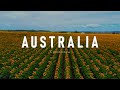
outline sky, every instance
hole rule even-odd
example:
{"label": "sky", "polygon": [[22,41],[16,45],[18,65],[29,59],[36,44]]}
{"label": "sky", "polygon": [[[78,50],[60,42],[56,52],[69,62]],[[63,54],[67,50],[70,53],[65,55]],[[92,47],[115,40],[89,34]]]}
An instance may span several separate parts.
{"label": "sky", "polygon": [[[117,27],[120,27],[119,25],[120,23],[120,11],[0,11],[0,29],[4,29],[8,28],[8,29],[12,28],[17,29],[46,29],[59,30],[72,29],[70,28],[74,29],[76,27],[80,27],[84,28],[89,27],[99,27],[101,25],[112,25],[112,29],[114,24],[117,24]],[[116,28],[116,25],[115,26]]]}

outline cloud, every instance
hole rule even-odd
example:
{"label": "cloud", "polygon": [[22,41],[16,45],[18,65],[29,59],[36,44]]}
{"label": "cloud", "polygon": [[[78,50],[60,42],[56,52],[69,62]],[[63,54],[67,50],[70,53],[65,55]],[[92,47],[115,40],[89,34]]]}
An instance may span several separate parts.
{"label": "cloud", "polygon": [[17,25],[30,26],[28,25],[35,26],[41,26],[45,27],[56,26],[61,26],[74,25],[78,25],[82,24],[84,28],[85,27],[98,27],[100,23],[101,24],[107,24],[120,23],[120,11],[0,11],[0,24]]}
{"label": "cloud", "polygon": [[99,24],[87,24],[85,25],[80,25],[83,27],[94,27],[92,28],[102,26]]}

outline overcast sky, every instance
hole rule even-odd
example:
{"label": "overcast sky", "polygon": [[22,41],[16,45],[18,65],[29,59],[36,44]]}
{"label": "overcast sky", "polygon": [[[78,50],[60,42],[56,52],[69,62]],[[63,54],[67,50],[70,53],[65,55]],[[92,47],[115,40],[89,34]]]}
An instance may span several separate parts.
{"label": "overcast sky", "polygon": [[53,26],[68,25],[85,24],[120,24],[120,11],[0,11],[0,24],[13,25],[25,25],[42,26]]}

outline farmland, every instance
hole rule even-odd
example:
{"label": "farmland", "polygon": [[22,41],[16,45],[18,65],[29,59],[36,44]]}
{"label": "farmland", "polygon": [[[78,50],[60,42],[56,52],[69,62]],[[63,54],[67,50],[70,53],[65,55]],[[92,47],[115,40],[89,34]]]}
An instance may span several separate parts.
{"label": "farmland", "polygon": [[[0,79],[120,79],[120,34],[89,34],[71,33],[67,33],[39,32],[16,32],[0,31]],[[40,48],[40,42],[38,38],[38,47],[36,48],[21,48],[24,36],[27,36],[29,46],[31,44],[30,42],[31,36],[46,36],[46,40],[47,46],[44,48]],[[96,36],[99,44],[99,48],[77,48],[77,36],[81,36],[81,43],[84,47],[86,42],[85,37],[89,35],[89,42],[92,42],[94,36]],[[64,36],[65,38],[65,48],[58,48],[58,44],[57,37],[54,41],[54,47],[52,48],[50,47],[50,43],[49,36],[56,36],[56,37],[60,36]],[[73,48],[67,48],[67,44],[69,36],[72,36],[74,40],[75,47]]]}

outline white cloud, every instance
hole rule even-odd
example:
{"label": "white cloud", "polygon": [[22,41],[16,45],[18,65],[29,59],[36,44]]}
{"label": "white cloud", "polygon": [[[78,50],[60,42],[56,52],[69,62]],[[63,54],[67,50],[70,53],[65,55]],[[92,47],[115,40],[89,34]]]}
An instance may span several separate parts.
{"label": "white cloud", "polygon": [[82,25],[82,27],[98,27],[102,25],[99,24],[85,24],[87,25]]}
{"label": "white cloud", "polygon": [[98,24],[115,23],[120,23],[120,19],[119,21],[120,15],[120,11],[115,12],[114,10],[114,12],[110,11],[0,11],[0,24],[16,24],[20,25],[20,24],[24,25],[28,25],[45,26],[49,26],[53,25],[51,26],[62,25],[73,25],[86,24],[88,25],[83,25],[83,27],[97,27],[100,25]]}

